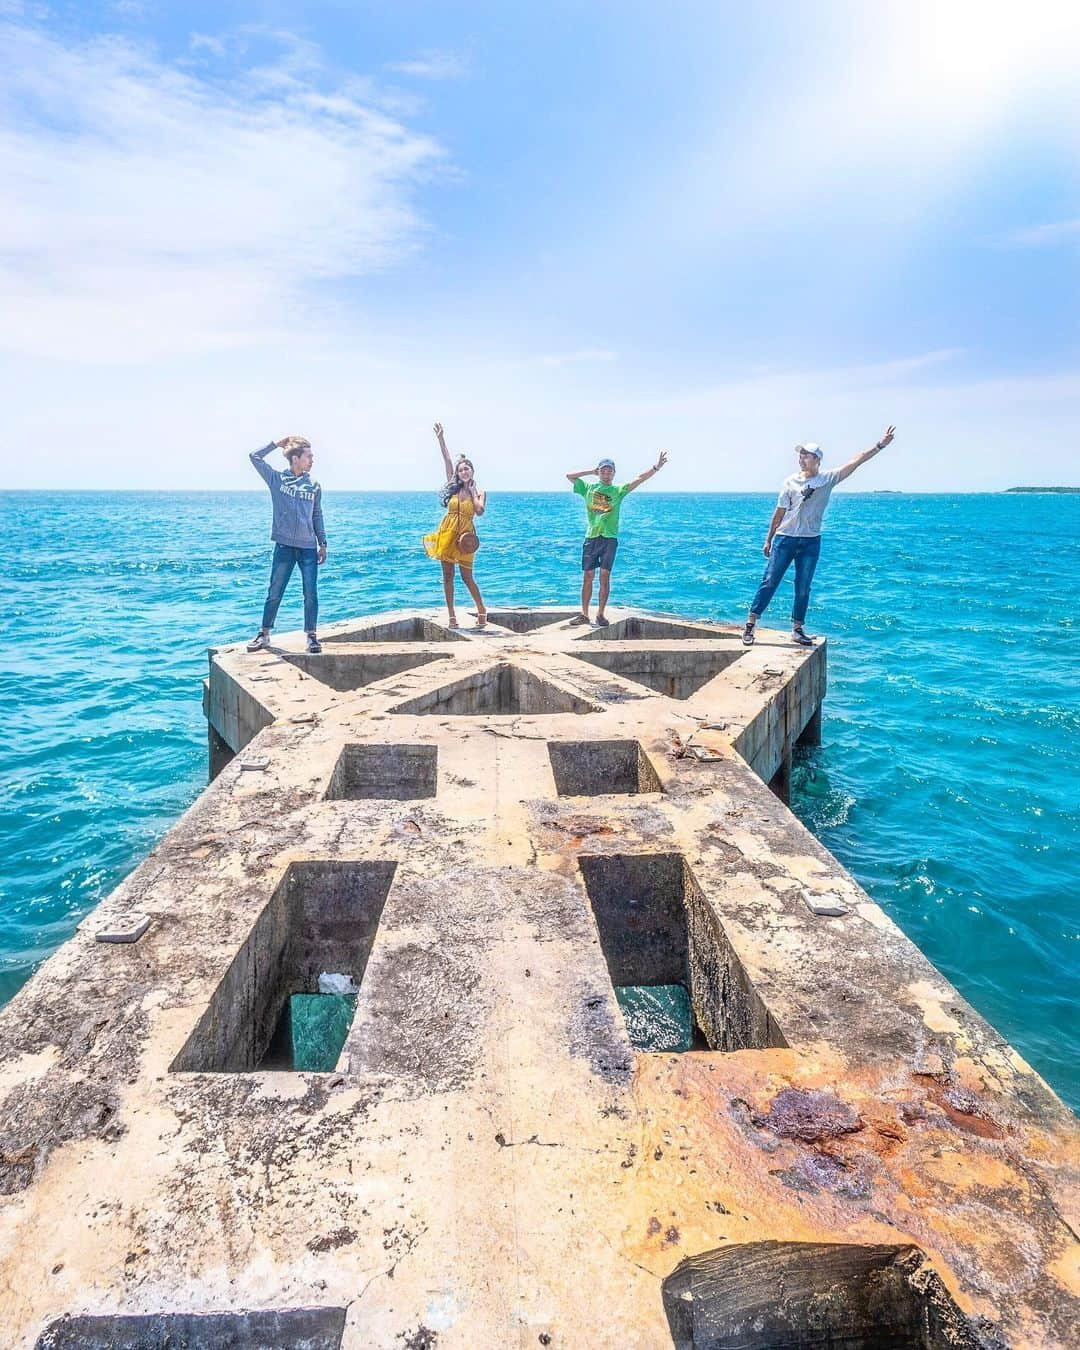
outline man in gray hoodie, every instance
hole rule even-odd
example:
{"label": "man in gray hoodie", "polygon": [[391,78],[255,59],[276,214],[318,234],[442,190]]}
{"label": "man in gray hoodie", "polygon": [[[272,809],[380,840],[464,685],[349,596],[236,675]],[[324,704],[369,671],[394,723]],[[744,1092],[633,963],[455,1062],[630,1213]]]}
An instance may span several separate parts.
{"label": "man in gray hoodie", "polygon": [[[322,652],[316,630],[318,610],[317,578],[319,565],[325,563],[327,546],[321,506],[321,487],[308,476],[314,460],[310,444],[304,437],[292,436],[269,444],[250,454],[251,462],[270,488],[273,510],[271,537],[275,544],[269,588],[259,633],[248,645],[248,652],[269,648],[271,631],[288,581],[295,566],[299,566],[303,585],[304,623],[309,654]],[[278,472],[265,463],[265,457],[276,448],[282,449],[290,468]]]}

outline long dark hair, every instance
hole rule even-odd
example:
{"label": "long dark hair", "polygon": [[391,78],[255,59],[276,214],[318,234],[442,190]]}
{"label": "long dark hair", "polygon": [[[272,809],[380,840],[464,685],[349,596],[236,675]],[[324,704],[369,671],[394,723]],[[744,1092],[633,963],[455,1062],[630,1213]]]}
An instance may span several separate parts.
{"label": "long dark hair", "polygon": [[456,461],[454,477],[447,482],[440,492],[440,501],[443,507],[447,507],[451,499],[459,493],[465,486],[460,479],[458,471],[462,464],[466,464],[475,472],[474,464],[467,456],[461,455]]}

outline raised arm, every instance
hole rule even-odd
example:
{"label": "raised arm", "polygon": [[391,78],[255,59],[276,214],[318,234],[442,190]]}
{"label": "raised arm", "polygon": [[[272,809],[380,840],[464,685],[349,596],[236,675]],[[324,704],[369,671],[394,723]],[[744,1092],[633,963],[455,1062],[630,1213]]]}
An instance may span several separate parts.
{"label": "raised arm", "polygon": [[841,467],[837,481],[843,481],[864,463],[872,458],[891,443],[894,438],[896,430],[895,426],[890,425],[882,437],[876,444],[857,455]]}
{"label": "raised arm", "polygon": [[566,477],[572,483],[584,477],[598,475],[599,469],[595,467],[590,469],[574,472],[567,473]]}
{"label": "raised arm", "polygon": [[666,451],[661,451],[655,464],[643,472],[626,485],[626,493],[632,491],[656,474],[667,463],[668,455]]}
{"label": "raised arm", "polygon": [[455,472],[446,443],[442,423],[436,422],[434,428],[442,455],[446,473],[447,483],[455,477]]}
{"label": "raised arm", "polygon": [[273,450],[279,446],[282,442],[275,441],[253,452],[249,456],[250,460],[263,479],[269,484],[273,482],[277,476],[277,472],[265,463],[265,457]]}

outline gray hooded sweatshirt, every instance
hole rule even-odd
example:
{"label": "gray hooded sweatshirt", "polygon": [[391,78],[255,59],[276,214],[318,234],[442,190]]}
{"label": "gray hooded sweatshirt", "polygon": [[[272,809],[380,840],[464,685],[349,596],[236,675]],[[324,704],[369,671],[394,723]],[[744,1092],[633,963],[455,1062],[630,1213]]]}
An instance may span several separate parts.
{"label": "gray hooded sweatshirt", "polygon": [[325,546],[326,542],[321,504],[321,487],[306,474],[295,475],[289,471],[277,471],[265,463],[265,457],[276,447],[272,443],[250,454],[251,461],[270,489],[273,507],[272,540],[283,545],[301,548],[314,548],[318,545]]}

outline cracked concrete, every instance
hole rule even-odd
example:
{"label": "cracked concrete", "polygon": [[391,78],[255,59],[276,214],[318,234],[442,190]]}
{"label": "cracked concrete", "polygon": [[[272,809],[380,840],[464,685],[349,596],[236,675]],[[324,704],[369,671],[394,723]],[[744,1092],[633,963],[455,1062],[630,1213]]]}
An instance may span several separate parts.
{"label": "cracked concrete", "polygon": [[[1039,1077],[962,999],[765,785],[782,792],[793,743],[819,733],[826,650],[803,651],[764,629],[747,651],[732,628],[619,610],[606,634],[566,628],[564,612],[514,611],[486,634],[450,633],[428,612],[350,621],[324,633],[324,662],[306,656],[298,633],[270,652],[215,651],[205,694],[214,782],[167,836],[0,1015],[0,1342],[26,1348],[60,1318],[237,1314],[264,1315],[329,1308],[342,1346],[672,1346],[663,1282],[690,1257],[714,1279],[720,1252],[802,1242],[909,1250],[947,1293],[958,1343],[1063,1348],[1078,1343],[1077,1122]],[[261,1071],[256,1063],[284,998],[337,941],[361,984],[352,1026],[333,1074]],[[614,997],[611,971],[642,957],[679,964],[710,1048],[675,1055],[636,1052]],[[137,910],[152,919],[138,943],[104,947],[93,933]],[[191,1055],[236,1049],[233,1072],[190,1071]],[[836,896],[851,910],[845,918],[813,917],[802,893]],[[353,941],[354,905],[373,926],[371,943]],[[691,739],[716,757],[699,761],[673,752]],[[285,1320],[272,1344],[292,1345]]]}

